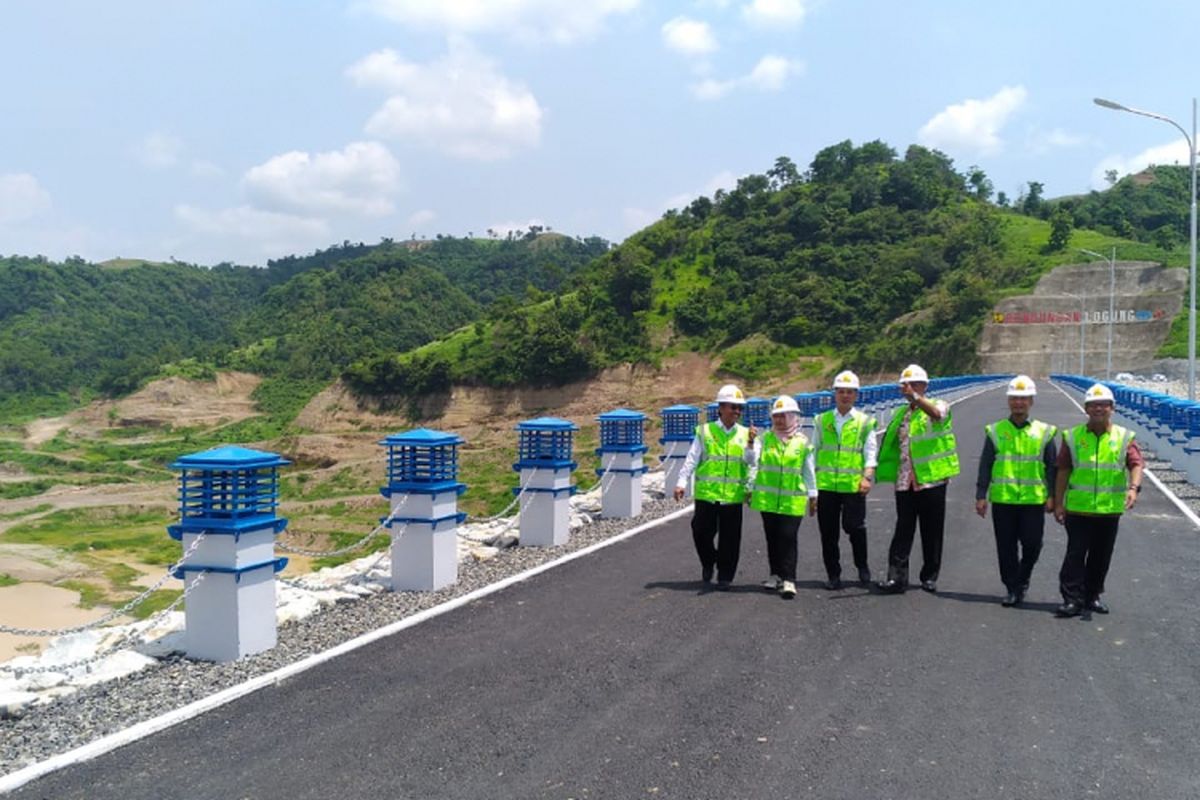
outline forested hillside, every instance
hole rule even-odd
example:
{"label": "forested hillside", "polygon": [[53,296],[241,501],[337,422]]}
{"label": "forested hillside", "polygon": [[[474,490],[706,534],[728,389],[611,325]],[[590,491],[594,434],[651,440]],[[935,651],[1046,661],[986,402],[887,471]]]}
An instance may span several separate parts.
{"label": "forested hillside", "polygon": [[510,295],[509,305],[525,300],[528,293],[555,291],[609,245],[601,239],[575,240],[561,235],[530,233],[502,240],[439,238],[433,241],[336,246],[310,255],[271,262],[266,269],[221,265],[210,269],[181,263],[159,264],[132,262],[117,270],[76,259],[57,264],[41,258],[0,258],[0,413],[51,411],[94,394],[122,394],[163,371],[202,376],[217,368],[242,368],[279,379],[310,382],[331,380],[354,359],[380,352],[410,350],[479,317],[488,303]]}
{"label": "forested hillside", "polygon": [[[977,365],[976,347],[982,324],[998,296],[1031,287],[1042,273],[1055,265],[1082,260],[1077,247],[1099,248],[1113,241],[1102,233],[1072,229],[1071,220],[1050,222],[992,202],[990,182],[978,167],[961,174],[944,154],[913,145],[901,155],[881,141],[855,146],[847,141],[822,150],[803,173],[789,158],[779,158],[767,173],[743,177],[734,188],[673,211],[598,259],[574,281],[573,290],[524,308],[494,308],[488,319],[408,354],[388,353],[356,362],[344,375],[358,390],[369,393],[423,393],[457,382],[499,386],[564,382],[620,361],[653,362],[679,349],[696,349],[724,354],[723,368],[734,376],[753,378],[783,371],[797,355],[822,353],[863,370],[890,369],[915,359],[940,372],[969,370]],[[1178,262],[1178,254],[1120,240],[1123,256]]]}

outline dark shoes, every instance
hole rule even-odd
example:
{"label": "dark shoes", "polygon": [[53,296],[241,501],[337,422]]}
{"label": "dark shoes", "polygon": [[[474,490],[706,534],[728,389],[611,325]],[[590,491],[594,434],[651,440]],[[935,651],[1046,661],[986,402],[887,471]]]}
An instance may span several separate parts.
{"label": "dark shoes", "polygon": [[858,578],[861,586],[866,587],[870,585],[872,581],[872,576],[870,570],[865,567],[858,569]]}
{"label": "dark shoes", "polygon": [[1098,597],[1089,601],[1086,605],[1087,610],[1095,613],[1104,614],[1110,613],[1109,607]]}
{"label": "dark shoes", "polygon": [[1082,609],[1079,603],[1068,601],[1060,605],[1055,611],[1055,616],[1062,618],[1068,618],[1078,616],[1082,613]]}
{"label": "dark shoes", "polygon": [[932,580],[922,580],[921,583],[921,587],[924,591],[932,593],[936,593],[937,589],[936,581]]}
{"label": "dark shoes", "polygon": [[701,579],[703,583],[708,584],[712,581],[714,570],[713,566],[706,566],[702,568],[702,577]]}
{"label": "dark shoes", "polygon": [[1005,598],[1001,601],[1001,605],[1005,607],[1013,607],[1022,603],[1024,599],[1027,589],[1027,585],[1017,590],[1009,590]]}
{"label": "dark shoes", "polygon": [[839,576],[835,578],[829,578],[825,584],[825,589],[832,591],[837,591],[843,588],[843,584]]}
{"label": "dark shoes", "polygon": [[887,579],[876,584],[878,590],[885,594],[901,594],[905,592],[907,588],[905,584],[894,579]]}
{"label": "dark shoes", "polygon": [[731,581],[727,580],[718,580],[715,588],[719,591],[729,591],[731,587]]}

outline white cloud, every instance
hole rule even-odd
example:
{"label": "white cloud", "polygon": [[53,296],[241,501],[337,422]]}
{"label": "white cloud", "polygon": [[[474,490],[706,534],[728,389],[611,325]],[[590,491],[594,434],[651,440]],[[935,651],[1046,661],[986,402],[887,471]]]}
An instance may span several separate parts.
{"label": "white cloud", "polygon": [[534,95],[524,86],[510,80],[498,72],[495,65],[462,39],[452,39],[446,56],[427,65],[404,61],[390,48],[370,54],[346,70],[349,76],[358,86],[384,89],[392,95],[367,123],[366,131],[376,137],[410,141],[459,157],[486,160],[500,159],[539,143],[544,112]]}
{"label": "white cloud", "polygon": [[279,155],[249,170],[242,179],[247,195],[257,208],[304,215],[337,214],[359,214],[369,216],[383,216],[393,212],[392,198],[400,187],[400,166],[387,148],[376,142],[355,142],[340,150],[311,155],[307,152],[293,151]]}
{"label": "white cloud", "polygon": [[488,226],[488,230],[495,234],[500,238],[506,238],[510,232],[518,236],[526,234],[531,226],[539,226],[546,229],[546,223],[541,218],[532,218],[525,222],[504,222],[494,223]]}
{"label": "white cloud", "polygon": [[225,170],[215,163],[205,160],[194,160],[191,165],[191,172],[193,176],[200,178],[216,178],[225,176]]}
{"label": "white cloud", "polygon": [[745,89],[761,92],[773,92],[782,90],[790,77],[803,75],[805,68],[802,62],[775,55],[768,55],[759,60],[751,72],[744,76],[727,80],[707,79],[692,85],[692,92],[698,99],[709,100],[718,99],[735,90]]}
{"label": "white cloud", "polygon": [[407,221],[410,226],[418,228],[422,228],[432,222],[437,216],[434,211],[427,209],[422,209],[413,213],[408,217]]}
{"label": "white cloud", "polygon": [[726,170],[714,175],[706,182],[701,190],[683,191],[671,196],[661,203],[657,209],[646,209],[638,207],[626,207],[621,211],[626,230],[633,233],[655,222],[667,211],[671,209],[681,210],[689,205],[700,196],[710,197],[722,188],[727,191],[736,187],[738,178],[733,172]]}
{"label": "white cloud", "polygon": [[663,40],[667,47],[686,56],[704,56],[717,50],[719,46],[711,28],[706,22],[695,20],[680,15],[665,23],[661,29]]}
{"label": "white cloud", "polygon": [[49,210],[52,204],[50,195],[39,183],[35,177],[27,173],[15,173],[11,174],[0,174],[0,225],[27,221]]}
{"label": "white cloud", "polygon": [[364,0],[365,7],[387,18],[404,25],[441,30],[452,33],[480,33],[497,31],[513,35],[520,39],[545,40],[566,43],[594,34],[601,28],[608,17],[628,12],[636,8],[640,0]]}
{"label": "white cloud", "polygon": [[929,120],[918,132],[918,141],[922,144],[942,150],[974,153],[989,155],[999,152],[1004,145],[998,133],[1011,116],[1023,106],[1027,97],[1027,90],[1022,86],[1003,88],[991,97],[982,100],[971,99],[949,106]]}
{"label": "white cloud", "polygon": [[742,7],[742,14],[745,20],[756,27],[770,28],[789,27],[798,26],[803,20],[806,12],[804,0],[754,0]]}
{"label": "white cloud", "polygon": [[191,231],[205,240],[216,237],[226,240],[222,245],[225,252],[244,252],[247,245],[260,256],[272,257],[303,252],[330,240],[330,227],[325,220],[275,212],[244,206],[215,210],[209,210],[183,204],[175,207],[175,217]]}
{"label": "white cloud", "polygon": [[134,154],[138,161],[144,166],[151,169],[165,169],[175,166],[179,161],[184,148],[183,140],[169,134],[155,131],[145,136],[134,148]]}
{"label": "white cloud", "polygon": [[1088,137],[1071,133],[1060,128],[1056,128],[1049,130],[1033,129],[1028,137],[1028,146],[1034,153],[1044,154],[1053,150],[1074,148],[1090,143]]}
{"label": "white cloud", "polygon": [[1118,178],[1140,172],[1151,165],[1189,165],[1189,157],[1187,143],[1180,138],[1169,143],[1149,148],[1135,155],[1129,157],[1113,154],[1101,160],[1092,171],[1091,184],[1093,188],[1100,189],[1109,186],[1104,176],[1108,170],[1116,170]]}

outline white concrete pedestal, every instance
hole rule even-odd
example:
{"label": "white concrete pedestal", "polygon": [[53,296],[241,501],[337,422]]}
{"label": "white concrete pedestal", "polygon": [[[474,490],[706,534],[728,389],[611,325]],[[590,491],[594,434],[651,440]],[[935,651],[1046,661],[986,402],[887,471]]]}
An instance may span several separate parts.
{"label": "white concrete pedestal", "polygon": [[[682,470],[686,455],[691,445],[691,441],[668,441],[663,443],[664,493],[667,497],[671,496],[678,482],[679,474]],[[692,497],[692,481],[689,481],[685,489],[685,497]]]}
{"label": "white concrete pedestal", "polygon": [[538,468],[522,468],[519,473],[520,486],[527,488],[519,503],[519,545],[524,546],[553,546],[565,544],[569,538],[569,502],[571,494],[570,483],[571,470],[567,467],[542,467]]}
{"label": "white concrete pedestal", "polygon": [[391,552],[391,587],[393,591],[433,591],[457,582],[457,550],[456,545],[457,513],[457,492],[452,490],[430,494],[395,494],[390,497],[394,518],[389,526],[392,533]]}
{"label": "white concrete pedestal", "polygon": [[606,518],[630,518],[640,515],[642,505],[641,486],[644,469],[642,453],[616,452],[603,452],[601,456],[601,486],[602,490],[601,505],[602,516]]}
{"label": "white concrete pedestal", "polygon": [[[275,578],[277,563],[274,552],[274,527],[240,534],[207,533],[188,560],[183,573],[186,587],[192,587],[185,602],[185,651],[191,659],[225,662],[271,649],[277,642]],[[184,553],[188,552],[200,534],[185,532],[181,537]],[[200,567],[210,567],[221,571],[200,572]]]}

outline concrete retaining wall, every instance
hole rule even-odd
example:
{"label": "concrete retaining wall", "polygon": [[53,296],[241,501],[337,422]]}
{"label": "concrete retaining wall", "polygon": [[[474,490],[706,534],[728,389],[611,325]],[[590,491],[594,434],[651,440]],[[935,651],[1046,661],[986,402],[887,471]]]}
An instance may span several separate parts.
{"label": "concrete retaining wall", "polygon": [[[1107,262],[1059,266],[1040,279],[1032,295],[1008,298],[996,305],[992,320],[985,323],[979,353],[984,373],[1026,373],[1039,378],[1053,372],[1073,372],[1104,377],[1106,367],[1109,331],[1110,271]],[[1112,324],[1112,372],[1149,370],[1175,316],[1181,311],[1186,294],[1187,270],[1176,268],[1167,269],[1153,262],[1115,262],[1114,320]],[[1081,340],[1084,364],[1081,368]]]}

